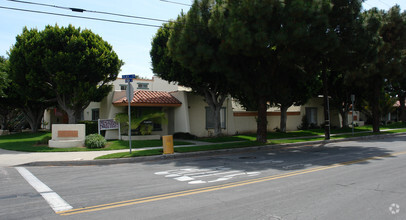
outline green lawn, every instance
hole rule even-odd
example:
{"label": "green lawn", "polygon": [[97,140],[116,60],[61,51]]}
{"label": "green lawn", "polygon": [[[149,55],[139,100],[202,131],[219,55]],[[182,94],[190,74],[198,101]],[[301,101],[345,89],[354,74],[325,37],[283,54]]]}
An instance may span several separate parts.
{"label": "green lawn", "polygon": [[[239,148],[257,146],[265,145],[260,143],[251,141],[246,141],[242,142],[234,143],[229,143],[210,145],[203,145],[191,147],[177,147],[173,150],[177,153],[183,153],[191,152],[206,151],[215,150],[228,149]],[[102,156],[95,158],[96,159],[102,159],[123,158],[134,157],[145,156],[158,155],[162,155],[163,151],[162,149],[151,149],[153,150],[149,150],[135,151],[130,154],[129,152],[116,153]]]}
{"label": "green lawn", "polygon": [[[114,140],[116,141],[109,141],[105,148],[98,149],[76,148],[51,148],[45,145],[37,145],[36,143],[40,140],[45,137],[51,137],[51,133],[49,132],[30,133],[22,133],[14,134],[10,135],[0,136],[0,148],[8,150],[20,151],[31,152],[62,152],[85,151],[95,151],[110,150],[129,149],[129,145],[128,141]],[[144,141],[132,141],[132,148],[158,147],[163,145],[161,140],[146,140]],[[174,145],[189,145],[193,143],[178,141],[174,141]]]}
{"label": "green lawn", "polygon": [[[44,137],[50,137],[52,133],[46,132],[41,132],[37,133],[22,133],[0,136],[0,148],[10,150],[32,152],[59,152],[82,151],[97,151],[108,150],[129,149],[128,141],[114,140],[116,141],[108,141],[107,147],[100,149],[74,148],[51,148],[45,145],[37,145],[36,143]],[[228,136],[215,138],[203,138],[198,140],[213,143],[219,143],[219,144],[190,147],[179,147],[175,148],[175,152],[181,153],[188,152],[224,149],[257,146],[262,144],[255,142],[256,136],[255,134],[249,134],[247,135]],[[324,130],[320,129],[315,129],[311,130],[305,130],[282,133],[274,132],[268,133],[268,144],[276,144],[291,143],[311,141],[324,140],[324,137],[309,137],[311,136],[324,135]],[[162,149],[154,149],[152,150],[136,151],[132,154],[126,153],[115,154],[114,156],[105,156],[106,158],[127,157],[140,156],[157,155],[162,154]],[[161,140],[149,140],[147,141],[132,141],[132,148],[158,147],[163,145]],[[402,123],[395,123],[381,127],[381,130],[400,128],[395,130],[381,132],[382,134],[389,133],[393,133],[406,132],[406,124]],[[353,137],[352,134],[342,134],[342,133],[351,133],[351,128],[345,129],[334,129],[330,132],[333,134],[341,134],[330,137],[334,139]],[[376,135],[372,133],[359,133],[361,132],[370,131],[372,130],[371,126],[355,127],[355,136],[361,136]],[[189,145],[192,143],[174,140],[174,145]],[[292,138],[294,139],[275,140],[283,138]],[[226,143],[228,142],[235,142],[233,143]]]}
{"label": "green lawn", "polygon": [[[276,132],[271,132],[267,134],[267,140],[288,138],[305,137],[324,135],[324,129],[310,129],[308,130],[291,131],[286,133]],[[247,141],[245,140],[256,141],[256,134],[240,134],[242,135],[229,136],[209,138],[200,138],[199,141],[202,141],[212,143],[228,142],[235,141]],[[381,130],[389,129],[402,128],[406,128],[406,123],[399,122],[395,123],[380,127]],[[331,129],[331,134],[335,134],[350,133],[352,132],[352,128],[341,128],[339,129]],[[372,131],[372,125],[366,125],[368,126],[356,127],[354,129],[354,133],[365,132]],[[308,138],[304,140],[312,140]],[[316,138],[317,140],[321,138]],[[302,140],[301,138],[297,140]]]}

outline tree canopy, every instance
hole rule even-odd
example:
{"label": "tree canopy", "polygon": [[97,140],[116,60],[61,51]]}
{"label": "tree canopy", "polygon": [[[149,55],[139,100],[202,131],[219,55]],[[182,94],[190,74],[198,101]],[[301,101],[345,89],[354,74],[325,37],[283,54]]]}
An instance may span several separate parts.
{"label": "tree canopy", "polygon": [[214,122],[214,135],[221,135],[220,111],[225,100],[228,94],[227,80],[223,70],[223,58],[219,52],[219,48],[221,41],[213,31],[210,22],[213,15],[213,7],[215,2],[210,0],[203,0],[201,1],[195,1],[189,11],[186,15],[182,14],[178,16],[177,20],[159,29],[152,43],[151,55],[153,68],[154,73],[164,79],[171,81],[175,81],[184,86],[190,87],[196,93],[203,96],[211,109],[213,114]]}
{"label": "tree canopy", "polygon": [[0,57],[0,97],[5,97],[6,95],[4,91],[8,86],[10,82],[10,81],[8,78],[8,60],[5,58],[1,56]]}
{"label": "tree canopy", "polygon": [[118,57],[109,44],[98,35],[86,29],[82,30],[71,25],[67,27],[48,26],[42,31],[24,28],[23,33],[16,37],[17,41],[10,51],[11,72],[15,75],[13,80],[25,80],[24,84],[19,82],[19,85],[29,86],[36,90],[52,91],[52,95],[57,101],[59,105],[68,115],[69,119],[69,123],[76,123],[80,116],[82,111],[88,106],[91,101],[100,101],[110,92],[111,88],[110,82],[116,79],[121,67],[123,63]]}

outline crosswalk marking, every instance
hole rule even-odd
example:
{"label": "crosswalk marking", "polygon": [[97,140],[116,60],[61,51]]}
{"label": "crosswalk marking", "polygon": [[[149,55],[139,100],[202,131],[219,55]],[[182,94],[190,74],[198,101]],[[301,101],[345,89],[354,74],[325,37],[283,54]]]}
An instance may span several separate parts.
{"label": "crosswalk marking", "polygon": [[24,167],[16,167],[16,169],[22,176],[37,192],[41,194],[41,195],[55,212],[66,211],[72,209],[73,207],[71,206],[56,193],[46,185],[42,182]]}
{"label": "crosswalk marking", "polygon": [[230,168],[222,166],[217,167],[212,167],[200,169],[194,168],[187,168],[175,170],[170,170],[158,172],[154,174],[164,176],[167,178],[171,178],[178,181],[183,182],[188,182],[188,184],[198,184],[211,183],[229,180],[235,177],[240,176],[255,176],[260,174],[260,172],[247,172],[244,170],[234,170]]}

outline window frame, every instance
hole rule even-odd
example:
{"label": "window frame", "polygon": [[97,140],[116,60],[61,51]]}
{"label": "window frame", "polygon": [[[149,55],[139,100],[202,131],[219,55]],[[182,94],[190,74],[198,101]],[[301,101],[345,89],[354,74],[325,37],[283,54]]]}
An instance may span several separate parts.
{"label": "window frame", "polygon": [[[214,122],[209,122],[208,119],[212,117],[209,117],[211,111],[212,111],[210,107],[206,106],[208,107],[205,107],[205,126],[206,130],[210,129],[214,129]],[[227,120],[226,118],[227,114],[226,107],[221,107],[220,112],[220,117],[221,129],[227,129]],[[210,123],[212,123],[213,125],[210,125]]]}
{"label": "window frame", "polygon": [[[95,108],[91,109],[92,113],[91,118],[92,116],[92,121],[98,121],[96,120],[100,119],[100,108]],[[97,113],[97,114],[94,113],[98,112]],[[97,119],[96,117],[97,115]]]}

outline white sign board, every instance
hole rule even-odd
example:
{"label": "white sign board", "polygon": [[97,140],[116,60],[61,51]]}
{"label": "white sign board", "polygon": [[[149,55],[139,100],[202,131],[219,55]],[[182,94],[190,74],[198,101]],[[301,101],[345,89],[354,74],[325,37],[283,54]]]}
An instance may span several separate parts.
{"label": "white sign board", "polygon": [[100,135],[100,131],[103,130],[113,130],[118,129],[119,131],[118,130],[119,135],[119,139],[121,139],[121,136],[120,123],[115,121],[114,119],[99,119],[98,122],[98,132]]}

